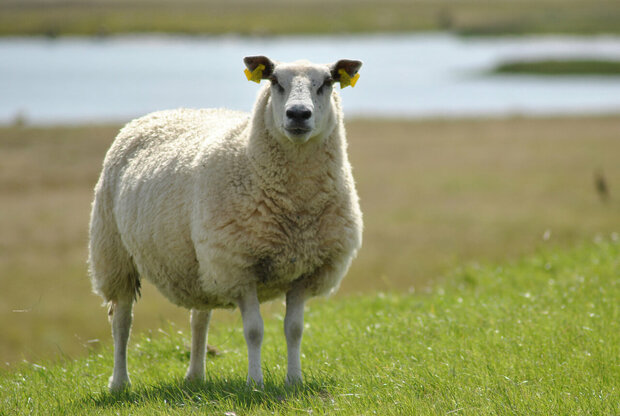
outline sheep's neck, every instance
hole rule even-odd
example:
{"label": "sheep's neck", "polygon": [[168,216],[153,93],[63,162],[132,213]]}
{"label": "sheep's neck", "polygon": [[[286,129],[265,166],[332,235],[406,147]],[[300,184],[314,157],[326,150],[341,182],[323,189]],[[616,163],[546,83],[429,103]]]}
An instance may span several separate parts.
{"label": "sheep's neck", "polygon": [[248,154],[257,185],[265,197],[269,199],[280,208],[289,211],[304,211],[310,213],[321,209],[336,191],[339,168],[342,164],[342,153],[337,129],[330,136],[319,142],[310,142],[303,145],[291,146],[284,146],[272,137],[266,137],[259,143],[251,143],[248,149]]}

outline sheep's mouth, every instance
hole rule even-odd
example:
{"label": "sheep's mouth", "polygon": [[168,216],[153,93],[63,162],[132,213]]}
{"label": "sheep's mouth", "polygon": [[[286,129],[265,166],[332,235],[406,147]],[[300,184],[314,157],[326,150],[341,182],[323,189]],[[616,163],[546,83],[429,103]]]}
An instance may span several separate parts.
{"label": "sheep's mouth", "polygon": [[312,130],[308,128],[295,127],[293,128],[287,128],[285,129],[288,134],[295,136],[301,136],[306,134],[310,132]]}

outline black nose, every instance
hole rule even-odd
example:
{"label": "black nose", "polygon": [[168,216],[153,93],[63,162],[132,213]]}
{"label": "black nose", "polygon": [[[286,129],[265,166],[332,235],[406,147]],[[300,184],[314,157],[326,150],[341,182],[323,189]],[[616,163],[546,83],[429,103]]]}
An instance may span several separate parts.
{"label": "black nose", "polygon": [[286,110],[286,116],[290,119],[296,121],[301,121],[308,120],[312,115],[312,111],[308,108],[302,105],[293,105]]}

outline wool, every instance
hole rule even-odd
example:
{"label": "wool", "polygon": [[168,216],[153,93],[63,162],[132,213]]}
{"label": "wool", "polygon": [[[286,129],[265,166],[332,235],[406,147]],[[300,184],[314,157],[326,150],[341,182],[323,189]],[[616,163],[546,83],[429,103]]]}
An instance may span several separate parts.
{"label": "wool", "polygon": [[334,116],[326,138],[299,145],[279,140],[265,116],[269,110],[270,88],[266,84],[260,91],[252,114],[223,109],[199,110],[182,109],[156,112],[131,122],[122,129],[105,158],[102,174],[96,186],[91,219],[90,270],[94,291],[108,301],[136,296],[140,277],[149,280],[172,302],[182,307],[206,309],[235,307],[238,298],[249,284],[256,283],[260,302],[267,301],[288,292],[294,280],[302,280],[313,296],[335,291],[361,244],[362,217],[346,151],[347,146],[338,93],[334,90],[332,98]]}

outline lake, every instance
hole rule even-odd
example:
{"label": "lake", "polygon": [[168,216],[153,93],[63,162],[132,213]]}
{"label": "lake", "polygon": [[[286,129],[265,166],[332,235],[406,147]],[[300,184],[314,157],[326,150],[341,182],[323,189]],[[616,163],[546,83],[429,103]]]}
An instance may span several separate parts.
{"label": "lake", "polygon": [[0,123],[7,124],[19,119],[34,124],[51,124],[124,121],[154,110],[181,107],[225,107],[249,111],[258,90],[258,84],[247,82],[243,73],[242,56],[262,54],[284,61],[306,58],[316,62],[331,62],[341,58],[361,59],[364,63],[357,86],[342,91],[346,116],[399,117],[426,117],[523,115],[588,114],[620,112],[620,77],[555,77],[490,75],[489,71],[500,62],[521,59],[582,57],[620,60],[620,36],[580,37],[549,36],[539,37],[463,38],[443,33],[417,34],[253,38],[235,37],[126,36],[103,38],[0,38]]}

